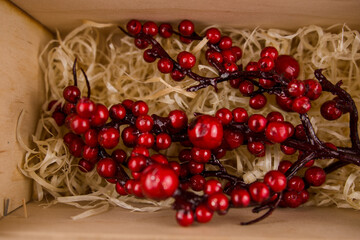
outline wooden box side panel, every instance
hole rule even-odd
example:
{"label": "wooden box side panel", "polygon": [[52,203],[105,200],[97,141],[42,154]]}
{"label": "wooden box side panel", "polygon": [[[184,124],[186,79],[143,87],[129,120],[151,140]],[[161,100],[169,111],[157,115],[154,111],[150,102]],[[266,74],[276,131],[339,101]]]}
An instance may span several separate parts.
{"label": "wooden box side panel", "polygon": [[31,181],[23,176],[17,169],[17,164],[24,157],[24,152],[17,142],[16,135],[16,130],[17,122],[20,112],[24,111],[24,120],[21,129],[21,134],[29,145],[30,138],[34,131],[39,116],[41,104],[44,102],[44,89],[38,60],[39,52],[51,38],[51,34],[43,27],[10,3],[6,1],[0,1],[0,90],[0,131],[1,135],[0,140],[0,215],[4,214],[5,206],[8,213],[21,205],[23,199],[29,200],[31,197]]}

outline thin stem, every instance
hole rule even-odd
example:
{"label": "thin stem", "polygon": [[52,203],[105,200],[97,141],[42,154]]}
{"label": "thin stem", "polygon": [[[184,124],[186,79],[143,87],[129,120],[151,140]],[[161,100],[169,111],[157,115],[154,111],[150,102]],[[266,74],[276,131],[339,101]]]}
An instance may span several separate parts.
{"label": "thin stem", "polygon": [[77,86],[77,76],[76,71],[77,57],[76,57],[73,64],[73,70],[72,68],[74,81],[74,86]]}
{"label": "thin stem", "polygon": [[91,90],[89,81],[85,72],[81,67],[80,69],[82,72],[85,78],[86,83],[88,91],[87,94],[87,98],[90,98],[91,94]]}

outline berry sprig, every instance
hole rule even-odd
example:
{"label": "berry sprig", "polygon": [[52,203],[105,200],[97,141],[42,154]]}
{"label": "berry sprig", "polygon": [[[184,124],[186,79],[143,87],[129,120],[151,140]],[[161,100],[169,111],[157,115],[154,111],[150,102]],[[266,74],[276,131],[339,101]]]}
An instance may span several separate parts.
{"label": "berry sprig", "polygon": [[[298,112],[301,124],[294,126],[279,112],[270,112],[266,116],[259,114],[249,115],[246,109],[239,107],[232,110],[225,108],[217,110],[214,116],[199,114],[189,123],[187,114],[180,110],[171,111],[168,116],[149,115],[149,108],[145,102],[126,99],[121,103],[113,105],[109,108],[91,101],[89,81],[82,69],[88,88],[88,96],[82,98],[76,82],[76,60],[73,67],[74,85],[64,89],[65,104],[54,111],[63,114],[65,121],[55,121],[60,125],[64,124],[70,131],[64,135],[64,141],[74,157],[79,158],[79,169],[87,173],[96,167],[98,174],[114,185],[119,195],[131,194],[140,198],[145,197],[157,200],[173,197],[177,222],[184,227],[190,225],[195,221],[202,223],[209,222],[215,212],[223,216],[231,208],[252,206],[254,214],[267,209],[267,212],[254,220],[241,224],[251,224],[261,220],[270,215],[278,206],[295,208],[306,202],[310,197],[307,188],[322,185],[326,179],[326,174],[348,164],[360,165],[359,144],[357,129],[358,116],[356,107],[350,95],[340,87],[341,83],[334,85],[321,74],[321,69],[315,72],[316,80],[298,80],[299,65],[295,59],[286,55],[278,56],[277,50],[272,47],[264,48],[258,61],[249,63],[244,70],[235,62],[241,58],[241,48],[233,47],[231,38],[221,35],[220,30],[213,28],[209,29],[203,37],[196,34],[192,22],[185,19],[179,26],[179,32],[175,32],[169,24],[161,24],[159,28],[152,22],[141,23],[135,19],[127,23],[127,34],[134,37],[136,46],[142,49],[153,47],[144,51],[144,60],[152,63],[158,58],[158,70],[163,73],[170,73],[174,80],[179,81],[187,76],[199,82],[197,86],[187,89],[192,92],[208,86],[217,87],[217,83],[229,81],[231,86],[239,89],[242,94],[250,97],[249,106],[255,109],[263,108],[267,102],[264,93],[277,95],[277,104],[284,110]],[[282,151],[289,156],[299,152],[297,162],[281,161],[277,170],[272,170],[265,174],[264,179],[248,184],[240,177],[230,174],[221,162],[227,151],[231,151],[245,144],[250,153],[258,157],[264,156],[267,144],[280,144]],[[330,143],[322,142],[316,135],[307,113],[311,106],[311,101],[316,100],[324,90],[338,96],[332,100],[323,104],[321,112],[325,119],[334,120],[343,114],[350,112],[351,147],[337,147]],[[184,42],[207,38],[209,48],[206,53],[209,63],[217,69],[219,76],[214,78],[201,77],[191,70],[196,64],[196,57],[188,52],[180,52],[176,60],[172,59],[154,38],[158,34],[166,38],[175,33]],[[178,161],[170,161],[162,152],[176,142],[180,142],[184,148],[179,152]],[[323,169],[313,165],[316,159],[339,159]],[[121,138],[123,143],[130,151],[118,147]],[[298,170],[306,168],[305,174],[301,175]]]}

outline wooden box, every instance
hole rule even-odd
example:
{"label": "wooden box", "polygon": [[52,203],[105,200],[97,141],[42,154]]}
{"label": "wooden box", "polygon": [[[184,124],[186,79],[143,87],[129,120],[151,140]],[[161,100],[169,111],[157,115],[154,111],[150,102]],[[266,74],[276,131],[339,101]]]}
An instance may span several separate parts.
{"label": "wooden box", "polygon": [[[82,18],[102,22],[123,22],[131,18],[146,19],[157,21],[178,21],[182,19],[191,19],[199,23],[208,25],[214,23],[231,26],[292,29],[311,24],[326,26],[338,23],[345,23],[354,29],[360,30],[360,0],[320,0],[316,1],[308,0],[297,1],[275,0],[271,1],[259,0],[247,1],[243,0],[233,1],[198,0],[171,1],[159,0],[152,1],[134,0],[130,1],[102,0],[49,1],[45,0],[15,0],[11,2],[4,0],[0,2],[0,40],[1,106],[0,110],[1,126],[0,155],[0,215],[4,215],[0,221],[0,239],[168,239],[355,239],[360,239],[360,213],[351,209],[319,208],[281,209],[276,211],[272,217],[258,224],[245,227],[239,226],[239,222],[253,217],[248,209],[233,210],[225,217],[217,216],[211,223],[187,228],[178,227],[174,220],[174,212],[169,210],[152,213],[134,213],[121,209],[114,209],[104,214],[77,221],[72,221],[69,217],[82,211],[62,204],[46,208],[40,206],[38,202],[31,202],[31,181],[22,176],[16,165],[25,153],[19,146],[15,135],[18,117],[21,111],[25,111],[24,120],[27,126],[20,129],[23,136],[31,136],[40,113],[40,107],[44,99],[44,84],[37,59],[41,50],[50,39],[54,38],[56,29],[64,35],[76,26],[80,25]],[[23,201],[28,202],[27,207],[28,216],[24,216]]]}

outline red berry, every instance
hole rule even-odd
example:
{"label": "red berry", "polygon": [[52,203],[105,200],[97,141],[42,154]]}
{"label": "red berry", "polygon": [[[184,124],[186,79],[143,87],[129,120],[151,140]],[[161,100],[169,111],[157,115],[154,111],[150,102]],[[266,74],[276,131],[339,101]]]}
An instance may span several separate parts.
{"label": "red berry", "polygon": [[62,126],[65,122],[66,117],[64,113],[59,111],[56,111],[52,113],[52,117],[55,121],[58,126]]}
{"label": "red berry", "polygon": [[292,162],[291,162],[287,160],[282,160],[284,161],[280,161],[278,168],[278,169],[281,173],[285,174],[288,169],[290,169],[291,165],[292,167]]}
{"label": "red berry", "polygon": [[223,63],[224,59],[222,54],[218,52],[211,49],[208,49],[206,52],[206,59],[211,63],[216,62],[214,63],[219,63],[219,64]]}
{"label": "red berry", "polygon": [[252,114],[248,120],[248,126],[251,131],[256,132],[261,132],[265,130],[267,124],[267,120],[263,115],[259,114]]}
{"label": "red berry", "polygon": [[336,102],[333,100],[329,100],[331,101],[326,101],[326,102],[322,104],[320,111],[322,116],[327,120],[335,120],[341,117],[342,113],[342,111],[336,106]]}
{"label": "red berry", "polygon": [[112,159],[116,161],[118,163],[122,164],[126,162],[127,156],[126,152],[124,150],[120,149],[115,149],[112,153],[111,155]]}
{"label": "red berry", "polygon": [[123,196],[128,194],[126,191],[125,187],[118,182],[116,182],[116,186],[115,187],[116,191],[118,194]]}
{"label": "red berry", "polygon": [[270,89],[271,88],[276,84],[275,81],[269,79],[261,78],[259,80],[259,85],[264,88],[266,89]]}
{"label": "red berry", "polygon": [[133,184],[132,188],[132,192],[136,197],[140,197],[140,198],[144,197],[144,194],[142,192],[141,184],[139,180],[138,179],[134,181]]}
{"label": "red berry", "polygon": [[268,114],[266,118],[268,122],[283,122],[284,120],[284,119],[283,115],[279,112],[274,111],[269,113]]}
{"label": "red berry", "polygon": [[287,187],[290,190],[295,190],[293,191],[299,192],[303,190],[305,186],[304,182],[302,178],[297,176],[294,176],[288,180]]}
{"label": "red berry", "polygon": [[250,98],[249,102],[249,106],[254,109],[259,109],[263,108],[266,104],[267,102],[267,98],[262,94],[258,94]]}
{"label": "red berry", "polygon": [[188,133],[189,139],[194,146],[205,149],[212,149],[220,146],[223,136],[223,128],[221,122],[217,118],[207,115],[202,115],[195,118],[191,123],[188,128]]}
{"label": "red berry", "polygon": [[218,43],[219,42],[221,38],[221,34],[219,30],[216,28],[211,28],[206,31],[206,36],[209,42],[209,43],[214,44]]}
{"label": "red berry", "polygon": [[131,156],[128,161],[128,167],[130,171],[135,172],[141,172],[146,166],[146,160],[145,156],[141,155],[136,155],[138,156]]}
{"label": "red berry", "polygon": [[231,38],[227,36],[223,36],[223,38],[222,36],[218,44],[219,48],[222,50],[230,49],[232,46],[232,40]]}
{"label": "red berry", "polygon": [[244,138],[243,133],[234,131],[232,130],[227,129],[225,130],[224,131],[224,138],[225,146],[231,150],[239,147],[243,144]]}
{"label": "red berry", "polygon": [[147,104],[145,102],[141,101],[136,101],[136,102],[132,104],[131,110],[135,117],[136,116],[145,115],[147,114],[149,109]]}
{"label": "red berry", "polygon": [[189,162],[191,159],[191,150],[189,149],[183,149],[179,152],[178,157],[180,162]]}
{"label": "red berry", "polygon": [[234,46],[235,47],[231,47],[231,51],[235,54],[236,60],[236,61],[240,59],[241,59],[242,55],[242,51],[240,47]]}
{"label": "red berry", "polygon": [[134,41],[135,46],[140,49],[144,49],[148,47],[149,43],[147,40],[140,38],[135,38]]}
{"label": "red berry", "polygon": [[230,49],[226,49],[228,50],[223,50],[221,53],[223,57],[223,60],[226,62],[234,62],[234,64],[237,60],[235,53]]}
{"label": "red berry", "polygon": [[79,116],[85,118],[90,118],[95,113],[96,109],[96,105],[94,102],[87,98],[81,98],[76,105],[76,111]]}
{"label": "red berry", "polygon": [[116,128],[110,127],[109,128],[105,128],[99,131],[98,136],[98,141],[101,146],[107,149],[111,149],[115,147],[116,147],[119,142],[119,136],[120,138],[119,132]]}
{"label": "red berry", "polygon": [[156,36],[158,32],[158,28],[156,24],[157,23],[151,22],[153,21],[148,21],[143,24],[142,30],[145,34],[153,36]]}
{"label": "red berry", "polygon": [[315,161],[316,160],[312,159],[308,161],[304,166],[305,167],[312,167],[314,165]]}
{"label": "red berry", "polygon": [[172,79],[175,81],[181,81],[185,78],[185,74],[184,72],[177,70],[179,69],[174,69],[170,74]]}
{"label": "red berry", "polygon": [[83,118],[78,115],[76,115],[72,117],[70,121],[70,127],[73,132],[77,134],[82,134],[86,132],[90,127],[90,123],[88,119]]}
{"label": "red berry", "polygon": [[295,154],[296,150],[297,151],[296,149],[285,145],[281,145],[280,147],[282,152],[287,155],[291,155]]}
{"label": "red berry", "polygon": [[147,148],[151,148],[154,145],[155,139],[152,133],[149,133],[145,132],[147,133],[142,133],[142,134],[138,136],[137,141],[137,145],[140,146]]}
{"label": "red berry", "polygon": [[140,115],[136,120],[135,125],[138,130],[142,132],[148,132],[152,130],[154,123],[152,117],[148,115]]}
{"label": "red berry", "polygon": [[53,112],[57,111],[61,111],[61,106],[60,101],[57,100],[53,100],[48,104],[47,111],[51,111],[52,110]]}
{"label": "red berry", "polygon": [[206,181],[204,188],[204,193],[208,195],[212,195],[216,193],[218,193],[222,191],[222,186],[220,182],[214,179],[213,179]]}
{"label": "red berry", "polygon": [[216,193],[209,196],[207,201],[207,205],[209,208],[209,209],[213,211],[226,212],[229,206],[229,201],[225,194],[218,192],[220,193]]}
{"label": "red berry", "polygon": [[190,161],[188,165],[188,169],[191,174],[198,174],[202,173],[204,169],[204,165],[203,163],[199,163],[194,161]]}
{"label": "red berry", "polygon": [[210,160],[211,156],[211,151],[208,149],[203,149],[195,147],[191,149],[191,159],[196,162],[201,163],[206,163]]}
{"label": "red berry", "polygon": [[112,178],[115,176],[116,170],[116,165],[115,161],[111,158],[103,158],[102,160],[101,158],[97,164],[97,171],[100,176],[106,178]]}
{"label": "red berry", "polygon": [[91,162],[84,159],[81,159],[78,164],[79,170],[81,170],[81,171],[86,173],[91,171],[92,169],[93,171],[94,166],[95,165]]}
{"label": "red berry", "polygon": [[185,36],[180,36],[179,38],[181,42],[186,43],[184,44],[188,44],[192,42],[193,40],[191,38],[183,37]]}
{"label": "red berry", "polygon": [[267,172],[264,178],[264,183],[265,183],[275,192],[279,192],[283,191],[286,187],[287,183],[287,180],[284,174],[279,171],[275,171],[275,170]]}
{"label": "red berry", "polygon": [[303,190],[301,191],[300,191],[299,195],[302,201],[302,203],[303,203],[307,202],[310,196],[309,197],[309,192],[307,190]]}
{"label": "red berry", "polygon": [[166,199],[172,196],[177,188],[179,184],[178,177],[172,169],[164,165],[158,164],[154,164],[147,167],[143,172],[140,180],[142,192],[146,197],[157,200],[161,200]]}
{"label": "red berry", "polygon": [[75,137],[71,142],[68,147],[69,148],[69,152],[75,157],[81,157],[84,145],[84,144],[81,138],[79,137]]}
{"label": "red berry", "polygon": [[267,72],[271,71],[274,67],[275,64],[273,59],[270,57],[263,57],[261,58],[260,58],[258,62],[259,68],[260,71]]}
{"label": "red berry", "polygon": [[[126,100],[123,100],[121,104],[126,110],[131,110],[132,108],[132,106],[134,103],[135,102],[129,99],[124,99]],[[126,112],[125,113],[126,115]]]}
{"label": "red berry", "polygon": [[213,215],[213,211],[210,210],[206,205],[202,204],[196,208],[195,213],[197,222],[202,223],[206,223],[210,221]]}
{"label": "red berry", "polygon": [[277,103],[283,110],[288,112],[292,111],[292,107],[293,101],[290,97],[283,95],[276,95],[276,101]]}
{"label": "red berry", "polygon": [[171,25],[167,23],[164,23],[159,26],[159,35],[164,38],[170,38],[173,32],[173,29]]}
{"label": "red berry", "polygon": [[309,98],[304,96],[303,97],[299,97],[295,98],[295,99],[292,104],[292,110],[298,113],[303,114],[307,113],[310,109],[311,108],[311,104]]}
{"label": "red berry", "polygon": [[194,213],[192,211],[188,210],[181,209],[176,212],[176,219],[179,225],[183,226],[184,227],[191,225],[194,221]]}
{"label": "red berry", "polygon": [[151,159],[157,163],[162,164],[166,164],[164,165],[168,164],[168,160],[164,155],[160,154],[153,154],[151,157]]}
{"label": "red berry", "polygon": [[129,126],[130,127],[126,127],[122,132],[121,136],[125,146],[130,147],[134,147],[136,145],[137,141],[137,135],[134,133],[137,131],[135,127]]}
{"label": "red berry", "polygon": [[170,161],[168,164],[170,168],[174,171],[177,176],[181,175],[180,174],[181,167],[179,163],[175,161]]}
{"label": "red berry", "polygon": [[249,121],[248,120],[248,115],[247,111],[243,108],[239,107],[236,108],[232,110],[233,117],[233,121],[237,123],[241,123]]}
{"label": "red berry", "polygon": [[301,124],[300,124],[296,126],[295,129],[295,137],[300,140],[306,140],[307,138],[304,128],[305,127]]}
{"label": "red berry", "polygon": [[306,170],[305,174],[305,178],[306,182],[310,184],[312,186],[320,186],[325,182],[326,178],[326,174],[325,172],[322,168],[314,166]]}
{"label": "red berry", "polygon": [[223,64],[224,67],[227,72],[234,72],[238,70],[238,67],[235,63],[231,62],[227,62]]}
{"label": "red berry", "polygon": [[75,113],[76,111],[76,104],[67,102],[66,101],[63,107],[63,112],[68,115],[72,113]]}
{"label": "red berry", "polygon": [[270,194],[270,191],[268,187],[264,183],[260,182],[255,182],[251,184],[250,183],[249,192],[252,200],[258,203],[261,203],[269,198]]}
{"label": "red berry", "polygon": [[91,147],[87,145],[85,145],[83,149],[82,156],[84,159],[93,163],[96,163],[98,158],[99,149],[96,147]]}
{"label": "red berry", "polygon": [[275,71],[279,74],[283,74],[285,78],[289,79],[290,80],[298,77],[299,73],[299,64],[292,56],[286,55],[279,55],[275,62]]}
{"label": "red berry", "polygon": [[81,93],[78,87],[74,86],[67,86],[63,91],[63,96],[65,100],[71,103],[78,103],[76,102],[80,99]]}
{"label": "red berry", "polygon": [[278,56],[278,52],[276,48],[269,46],[270,47],[265,47],[261,52],[260,57],[269,57],[273,59],[274,60],[276,60]]}
{"label": "red berry", "polygon": [[189,20],[184,20],[182,21],[181,21],[178,27],[178,29],[181,35],[186,36],[191,36],[193,33],[195,28],[193,22]]}
{"label": "red berry", "polygon": [[245,80],[245,81],[240,82],[239,86],[239,90],[243,95],[247,96],[254,92],[254,84],[249,81]]}
{"label": "red berry", "polygon": [[146,62],[151,63],[155,61],[156,59],[156,58],[153,53],[153,50],[151,49],[146,49],[143,54],[143,58]]}
{"label": "red berry", "polygon": [[220,109],[216,112],[215,117],[219,119],[222,124],[225,125],[229,124],[232,120],[232,113],[229,109],[225,108],[222,108]]}
{"label": "red berry", "polygon": [[170,135],[169,135],[166,133],[161,133],[156,136],[156,145],[157,149],[161,150],[169,148],[172,142],[171,139]]}
{"label": "red berry", "polygon": [[294,79],[288,83],[287,90],[287,92],[290,96],[295,97],[299,97],[304,95],[305,91],[305,85],[302,81]]}
{"label": "red berry", "polygon": [[149,150],[146,148],[140,146],[136,146],[136,148],[135,146],[131,152],[131,155],[129,156],[136,156],[141,155],[147,157],[151,156],[150,155]]}
{"label": "red berry", "polygon": [[212,149],[212,154],[214,154],[217,159],[220,159],[226,155],[226,151],[225,148],[219,147],[218,148]]}
{"label": "red berry", "polygon": [[321,84],[317,81],[313,79],[307,79],[309,80],[304,80],[305,85],[307,90],[305,96],[306,96],[311,100],[315,100],[319,98],[322,92],[322,88]]}
{"label": "red berry", "polygon": [[299,195],[296,191],[289,191],[284,194],[283,198],[287,206],[291,208],[296,208],[301,205],[302,201],[301,197]]}
{"label": "red berry", "polygon": [[204,177],[200,175],[195,175],[190,178],[190,187],[195,191],[202,191],[204,189],[204,185],[206,181]]}
{"label": "red berry", "polygon": [[188,119],[186,113],[180,110],[174,110],[169,113],[168,118],[170,119],[171,127],[175,129],[181,129],[185,127],[188,121]]}
{"label": "red berry", "polygon": [[261,142],[250,142],[247,144],[247,148],[250,153],[256,156],[259,156],[260,157],[265,155],[265,145]]}
{"label": "red berry", "polygon": [[172,72],[173,68],[173,62],[168,58],[165,57],[160,59],[159,60],[157,64],[158,68],[161,73],[168,73]]}
{"label": "red berry", "polygon": [[126,111],[125,107],[121,104],[117,104],[112,106],[111,107],[109,111],[110,118],[116,121],[119,121],[126,117]]}
{"label": "red berry", "polygon": [[234,189],[231,193],[231,201],[234,207],[247,207],[250,203],[251,200],[250,195],[248,191],[244,189]]}
{"label": "red berry", "polygon": [[69,146],[72,141],[76,138],[77,138],[79,137],[75,134],[71,132],[69,132],[65,134],[63,138],[64,139],[64,143]]}
{"label": "red berry", "polygon": [[276,143],[280,143],[286,140],[289,136],[288,129],[287,125],[283,122],[270,122],[267,126],[265,132],[266,138],[272,142]]}
{"label": "red berry", "polygon": [[91,117],[90,122],[91,126],[98,127],[102,126],[103,125],[107,122],[109,116],[109,112],[107,108],[107,107],[102,104],[96,104],[96,108],[95,111]]}
{"label": "red berry", "polygon": [[190,69],[195,66],[196,61],[196,57],[192,54],[186,51],[183,51],[179,53],[177,57],[177,61],[182,68],[186,69]]}
{"label": "red berry", "polygon": [[136,20],[132,20],[128,22],[126,27],[129,34],[134,35],[135,35],[141,32],[142,26],[140,22],[141,21]]}
{"label": "red berry", "polygon": [[259,70],[258,65],[258,63],[256,62],[249,62],[245,68],[245,71],[257,71]]}

